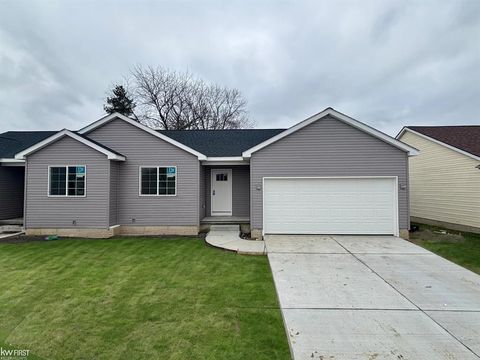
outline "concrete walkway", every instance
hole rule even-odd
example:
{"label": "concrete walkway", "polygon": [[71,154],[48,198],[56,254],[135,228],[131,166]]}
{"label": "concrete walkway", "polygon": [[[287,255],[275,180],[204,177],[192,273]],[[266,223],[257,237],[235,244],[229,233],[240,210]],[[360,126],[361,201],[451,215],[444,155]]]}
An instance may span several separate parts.
{"label": "concrete walkway", "polygon": [[21,225],[11,225],[13,224],[8,225],[4,225],[0,223],[0,239],[4,239],[17,236],[23,234],[24,232]]}
{"label": "concrete walkway", "polygon": [[295,359],[480,359],[480,276],[400,238],[380,236],[267,236],[265,242],[292,354]]}
{"label": "concrete walkway", "polygon": [[19,231],[21,232],[8,233],[4,233],[0,232],[0,240],[6,239],[11,237],[15,237],[24,234],[24,231]]}
{"label": "concrete walkway", "polygon": [[240,238],[240,231],[238,225],[212,225],[205,239],[207,243],[215,247],[233,251],[235,251],[240,254],[257,255],[266,255],[265,241],[247,240]]}

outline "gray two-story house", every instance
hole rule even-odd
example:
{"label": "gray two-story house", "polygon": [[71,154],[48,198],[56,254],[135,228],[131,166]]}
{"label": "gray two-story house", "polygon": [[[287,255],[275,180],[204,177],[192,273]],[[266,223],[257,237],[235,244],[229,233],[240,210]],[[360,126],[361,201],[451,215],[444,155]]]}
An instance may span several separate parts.
{"label": "gray two-story house", "polygon": [[207,130],[189,130],[183,131],[155,130],[120,114],[108,115],[77,131],[63,130],[56,132],[8,132],[0,135],[0,218],[23,217],[25,232],[32,235],[56,234],[65,236],[108,237],[118,234],[124,235],[197,234],[203,226],[214,223],[238,223],[251,228],[251,237],[260,238],[265,234],[385,234],[408,236],[409,220],[409,206],[408,156],[416,155],[416,149],[333,109],[329,108],[287,129]]}

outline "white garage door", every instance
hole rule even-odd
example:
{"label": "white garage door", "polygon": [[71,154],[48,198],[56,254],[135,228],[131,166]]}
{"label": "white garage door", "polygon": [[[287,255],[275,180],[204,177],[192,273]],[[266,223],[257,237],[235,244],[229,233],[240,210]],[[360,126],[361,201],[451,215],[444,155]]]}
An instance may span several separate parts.
{"label": "white garage door", "polygon": [[264,233],[269,234],[390,234],[397,235],[398,230],[396,178],[264,178]]}

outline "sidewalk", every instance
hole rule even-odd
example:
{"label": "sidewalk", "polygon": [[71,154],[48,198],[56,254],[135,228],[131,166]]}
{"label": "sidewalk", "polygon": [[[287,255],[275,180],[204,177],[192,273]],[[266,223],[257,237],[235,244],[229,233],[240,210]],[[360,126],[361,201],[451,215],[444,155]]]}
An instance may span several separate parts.
{"label": "sidewalk", "polygon": [[247,240],[240,238],[239,225],[212,225],[205,239],[207,243],[215,247],[233,251],[235,251],[240,254],[257,255],[266,255],[266,250],[264,241],[251,240]]}

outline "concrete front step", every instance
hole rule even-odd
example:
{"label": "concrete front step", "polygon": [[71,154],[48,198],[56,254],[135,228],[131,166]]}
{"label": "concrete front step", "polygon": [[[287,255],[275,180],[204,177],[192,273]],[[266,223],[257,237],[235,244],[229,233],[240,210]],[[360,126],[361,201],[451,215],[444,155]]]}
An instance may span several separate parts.
{"label": "concrete front step", "polygon": [[210,232],[215,231],[239,231],[240,229],[239,225],[211,225],[210,228]]}
{"label": "concrete front step", "polygon": [[2,225],[4,226],[0,226],[0,239],[4,239],[17,236],[20,235],[24,233],[22,227],[17,225]]}
{"label": "concrete front step", "polygon": [[239,237],[240,231],[238,225],[212,225],[210,230],[205,239],[207,243],[215,247],[233,251],[235,251],[240,254],[257,255],[265,255],[266,253],[265,245],[264,241],[248,240],[243,239]]}
{"label": "concrete front step", "polygon": [[0,227],[0,234],[3,233],[12,233],[21,232],[22,230],[22,226],[16,225],[3,225],[1,226]]}

